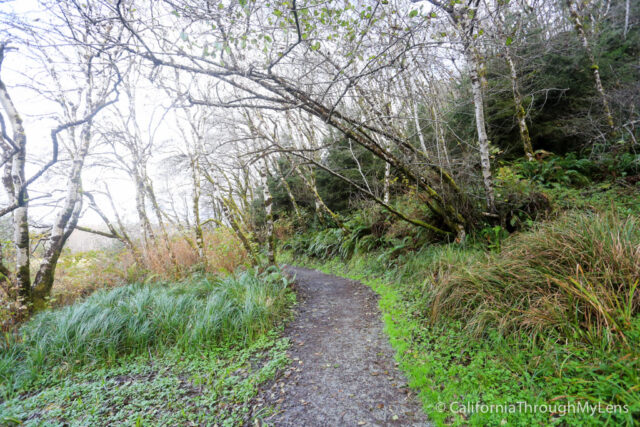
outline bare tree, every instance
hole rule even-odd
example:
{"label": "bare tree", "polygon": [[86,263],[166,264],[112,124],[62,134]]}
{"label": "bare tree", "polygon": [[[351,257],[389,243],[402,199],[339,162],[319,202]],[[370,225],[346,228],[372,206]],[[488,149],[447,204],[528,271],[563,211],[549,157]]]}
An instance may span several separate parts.
{"label": "bare tree", "polygon": [[[54,99],[62,113],[58,120],[60,124],[51,131],[52,157],[47,161],[30,178],[26,177],[26,154],[27,138],[21,117],[4,82],[0,83],[2,106],[13,130],[12,145],[16,152],[13,156],[8,156],[3,182],[13,210],[14,242],[16,249],[16,261],[15,272],[21,298],[30,303],[32,308],[39,309],[44,306],[51,290],[58,258],[69,236],[75,227],[82,209],[81,175],[86,158],[91,146],[93,121],[99,112],[117,100],[117,87],[121,81],[113,54],[105,54],[99,59],[99,51],[88,47],[88,38],[91,30],[85,25],[79,36],[74,25],[78,25],[77,16],[73,15],[70,9],[61,6],[54,9],[62,26],[48,28],[47,39],[40,39],[39,34],[46,29],[32,27],[17,21],[13,32],[25,41],[23,47],[33,53],[48,75],[53,88]],[[66,193],[45,244],[44,253],[33,282],[30,273],[29,199],[28,188],[58,162],[60,135],[63,135],[63,145],[70,156],[71,165],[66,175]],[[62,81],[50,55],[57,55],[70,60],[66,65],[73,67],[65,73],[75,73],[78,79],[71,79],[72,83],[80,82],[81,86],[68,88],[68,81]],[[5,60],[7,46],[4,42],[0,47],[0,60]],[[43,90],[40,95],[47,97],[50,92]],[[72,63],[70,56],[75,56]],[[79,134],[74,130],[79,127]]]}
{"label": "bare tree", "polygon": [[[322,120],[387,163],[426,193],[425,201],[439,222],[445,224],[445,229],[434,228],[445,235],[462,233],[467,221],[455,203],[466,198],[451,177],[406,140],[385,129],[362,120],[360,114],[352,114],[351,96],[356,86],[365,87],[364,82],[384,68],[400,66],[405,54],[414,44],[405,42],[421,33],[416,26],[428,25],[424,22],[408,23],[409,18],[405,12],[397,16],[398,28],[409,27],[409,31],[399,31],[388,26],[386,20],[378,18],[388,13],[380,4],[362,13],[357,9],[345,11],[347,26],[338,25],[333,19],[313,22],[313,26],[303,25],[316,17],[311,13],[301,14],[297,3],[275,2],[269,5],[255,3],[235,4],[223,10],[206,6],[198,7],[182,2],[168,2],[153,11],[141,4],[125,5],[120,1],[113,5],[105,4],[112,12],[103,19],[120,22],[135,43],[124,44],[124,48],[144,58],[156,67],[176,69],[204,80],[184,94],[193,104],[230,108],[263,108],[279,111],[300,109]],[[329,15],[338,5],[327,8],[325,4],[311,1],[303,6],[305,11],[315,8],[323,15]],[[340,46],[340,55],[331,57],[322,45],[321,34],[332,34],[327,46]],[[379,34],[388,31],[394,33],[391,45],[377,43]],[[455,196],[444,198],[437,188],[445,188]],[[349,42],[337,45],[334,41],[341,37]],[[237,25],[240,14],[248,25]],[[429,44],[425,33],[419,43]],[[174,30],[189,27],[189,33]],[[215,30],[211,28],[206,22],[215,22]],[[393,11],[403,10],[397,5],[393,5]],[[243,43],[253,39],[261,41],[254,43]]]}

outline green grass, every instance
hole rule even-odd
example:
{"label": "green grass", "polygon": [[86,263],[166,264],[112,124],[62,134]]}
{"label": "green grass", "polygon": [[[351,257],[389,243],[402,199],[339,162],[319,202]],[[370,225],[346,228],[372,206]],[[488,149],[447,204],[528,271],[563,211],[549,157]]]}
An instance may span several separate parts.
{"label": "green grass", "polygon": [[[296,256],[296,262],[362,281],[379,293],[385,326],[401,367],[420,396],[429,417],[439,425],[632,425],[640,415],[640,321],[638,315],[638,289],[633,287],[639,271],[640,228],[636,218],[621,218],[612,214],[588,213],[572,213],[507,238],[498,252],[486,252],[482,246],[438,245],[392,257],[385,251],[356,255],[347,261],[337,258],[327,261]],[[563,416],[546,412],[484,413],[461,413],[440,407],[475,402],[497,405],[527,403],[531,405],[619,405],[628,412],[587,414],[571,413]],[[582,286],[564,287],[553,282],[553,278],[567,281],[574,276]],[[552,295],[556,298],[548,305],[534,303]],[[576,265],[583,266],[576,277]]]}
{"label": "green grass", "polygon": [[288,345],[287,340],[279,339],[276,330],[282,323],[294,298],[286,279],[276,271],[259,274],[247,271],[220,279],[195,276],[180,283],[131,285],[108,291],[99,291],[82,302],[64,308],[42,312],[22,326],[17,336],[6,336],[0,347],[0,423],[102,425],[116,423],[139,424],[213,424],[234,425],[260,416],[260,408],[250,403],[259,386],[287,362],[284,351]]}

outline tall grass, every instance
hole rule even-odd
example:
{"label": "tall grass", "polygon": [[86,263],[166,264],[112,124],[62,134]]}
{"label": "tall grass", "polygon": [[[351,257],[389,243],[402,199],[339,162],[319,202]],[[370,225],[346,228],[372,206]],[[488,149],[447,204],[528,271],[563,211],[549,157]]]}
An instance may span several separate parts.
{"label": "tall grass", "polygon": [[540,333],[561,339],[581,338],[591,342],[603,339],[611,343],[618,340],[625,341],[624,335],[631,325],[632,318],[640,309],[640,292],[637,285],[640,280],[640,221],[635,217],[622,218],[612,213],[570,213],[552,222],[542,224],[533,231],[508,238],[500,253],[486,254],[471,253],[467,256],[441,256],[432,266],[425,282],[426,304],[433,320],[441,316],[450,316],[465,321],[469,329],[480,335],[489,326],[496,327],[503,332],[526,331],[534,335]]}
{"label": "tall grass", "polygon": [[258,276],[250,271],[220,279],[195,278],[178,284],[134,285],[99,291],[81,303],[41,313],[20,328],[20,339],[16,340],[8,335],[0,347],[0,381],[3,385],[5,395],[20,388],[47,372],[64,371],[80,366],[109,362],[128,354],[144,354],[173,347],[188,351],[192,351],[219,345],[226,342],[247,342],[271,328],[276,320],[282,316],[286,303],[286,280],[278,274]]}
{"label": "tall grass", "polygon": [[[79,299],[87,296],[99,289],[116,287],[124,284],[148,281],[168,280],[177,281],[196,272],[215,274],[226,274],[233,271],[240,266],[248,264],[248,255],[232,231],[221,226],[213,230],[205,231],[204,239],[205,245],[203,257],[199,257],[197,250],[178,234],[168,240],[173,258],[167,249],[167,245],[160,241],[145,251],[137,258],[128,250],[123,247],[72,253],[66,250],[61,256],[56,269],[56,274],[49,305],[54,308],[68,305]],[[4,286],[0,286],[0,331],[9,331],[19,322],[24,311],[15,308],[20,305],[15,301],[17,292],[8,292],[6,282]],[[39,260],[35,258],[32,275],[37,268]]]}

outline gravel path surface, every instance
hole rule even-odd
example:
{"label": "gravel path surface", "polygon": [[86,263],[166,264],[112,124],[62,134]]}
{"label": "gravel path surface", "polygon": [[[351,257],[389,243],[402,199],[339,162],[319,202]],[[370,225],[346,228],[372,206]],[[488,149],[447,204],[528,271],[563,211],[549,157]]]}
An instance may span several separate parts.
{"label": "gravel path surface", "polygon": [[376,294],[361,283],[302,268],[286,267],[287,272],[294,277],[299,302],[295,319],[287,326],[285,333],[292,341],[290,352],[292,363],[285,373],[261,392],[261,396],[266,403],[277,407],[276,413],[263,420],[270,426],[384,426],[389,425],[412,426],[429,426],[417,400],[408,389],[403,375],[396,366],[392,349],[384,332]]}

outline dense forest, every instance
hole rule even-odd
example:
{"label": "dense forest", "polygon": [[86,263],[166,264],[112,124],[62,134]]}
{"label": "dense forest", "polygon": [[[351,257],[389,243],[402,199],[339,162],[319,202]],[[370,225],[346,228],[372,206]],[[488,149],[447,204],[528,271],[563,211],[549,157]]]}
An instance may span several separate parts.
{"label": "dense forest", "polygon": [[[0,0],[0,143],[3,192],[0,213],[0,425],[440,425],[636,425],[640,415],[640,3],[629,0],[234,0],[197,2],[182,0]],[[380,382],[390,369],[406,378],[408,394],[422,409],[401,411],[389,398],[366,402],[367,388],[399,395]],[[368,383],[356,374],[362,356],[313,362],[327,340],[337,353],[360,352],[391,364]],[[294,386],[305,374],[350,391],[351,410],[310,384],[301,399]],[[297,327],[322,311],[344,322],[298,336]],[[379,325],[386,338],[373,346],[364,332]],[[357,299],[375,293],[377,309]],[[331,335],[341,328],[346,342]]]}

